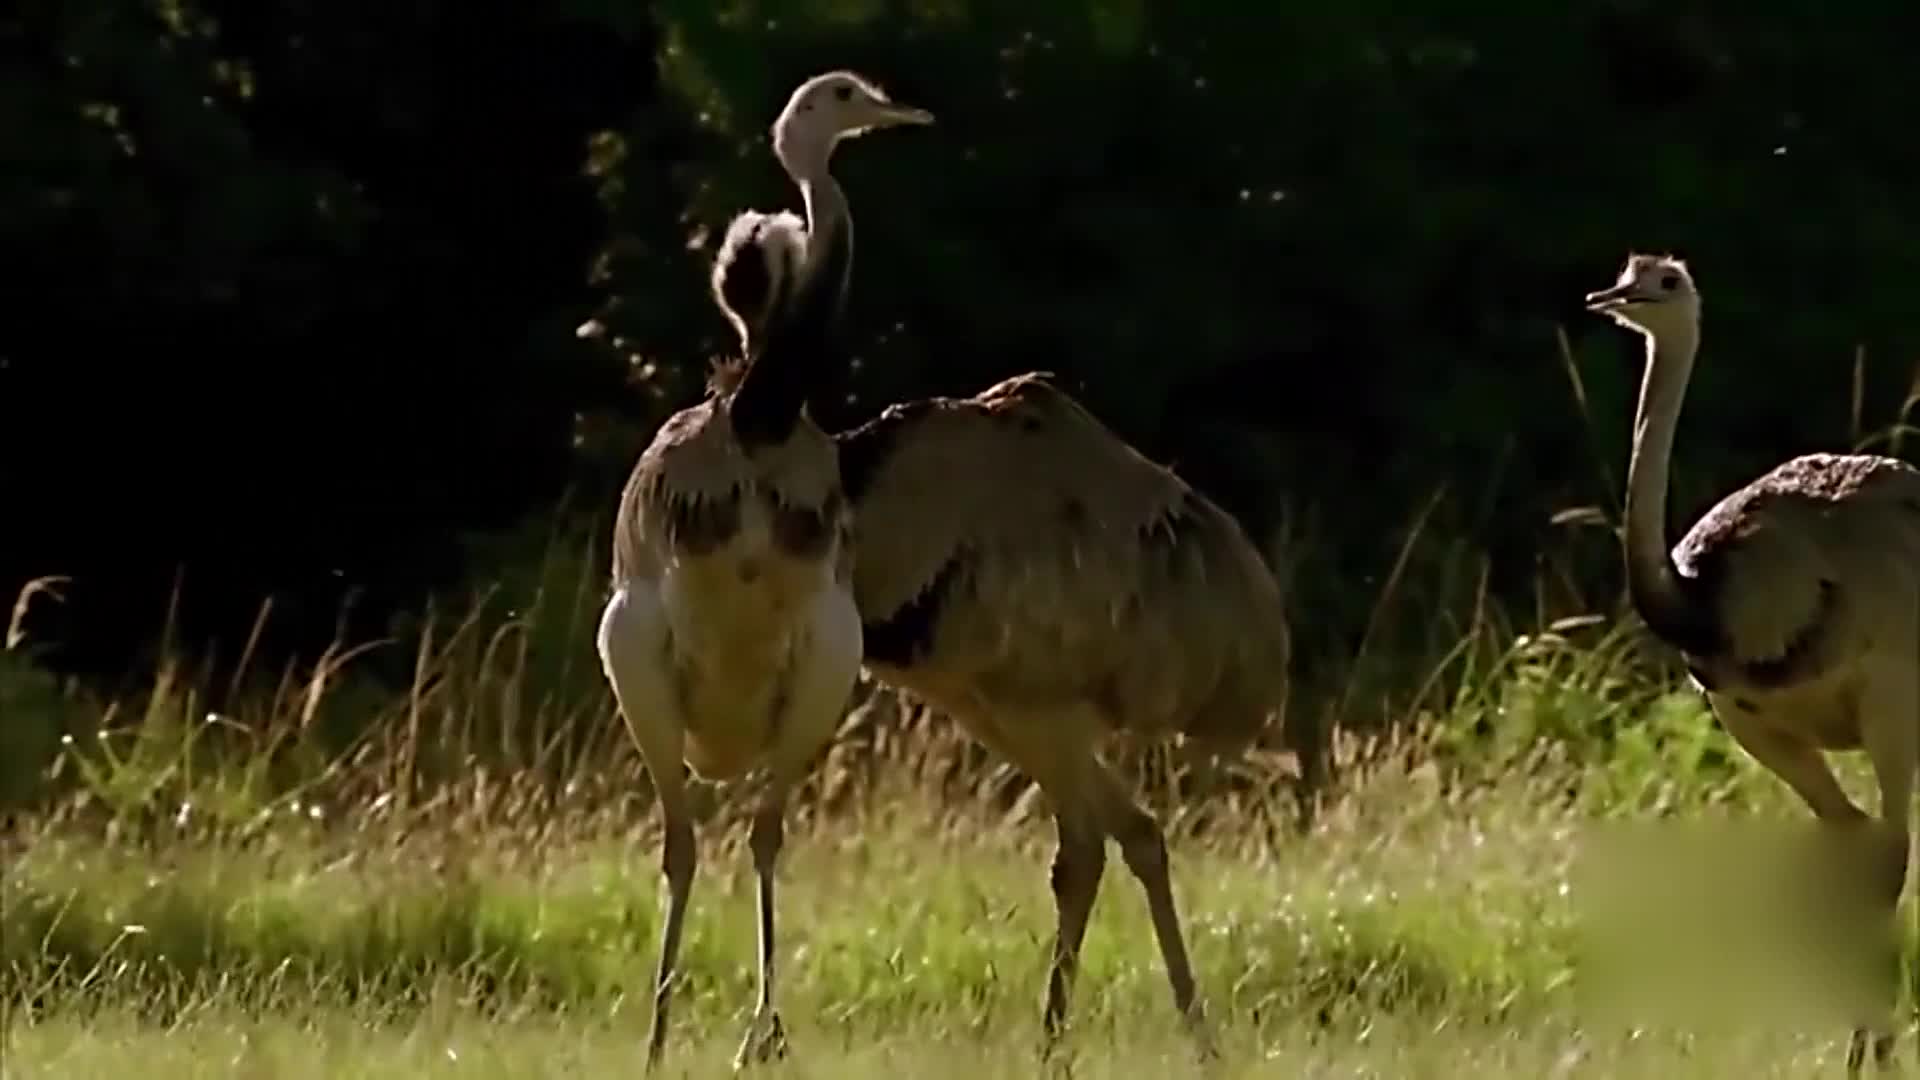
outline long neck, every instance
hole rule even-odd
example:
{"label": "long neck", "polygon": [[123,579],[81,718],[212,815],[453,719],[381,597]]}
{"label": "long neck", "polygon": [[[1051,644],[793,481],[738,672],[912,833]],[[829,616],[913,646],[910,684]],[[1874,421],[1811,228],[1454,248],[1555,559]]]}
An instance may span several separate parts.
{"label": "long neck", "polygon": [[791,170],[802,193],[808,216],[808,244],[795,286],[762,328],[764,339],[733,398],[730,408],[736,436],[747,446],[779,444],[791,436],[809,394],[833,375],[843,356],[837,338],[849,284],[852,258],[852,222],[843,190],[827,170],[825,153],[809,159],[818,165]]}
{"label": "long neck", "polygon": [[796,315],[806,311],[809,303],[819,306],[812,314],[829,320],[836,319],[841,313],[850,281],[854,227],[844,189],[823,165],[813,178],[798,181],[809,219],[809,244],[799,287],[789,301],[789,314]]}
{"label": "long neck", "polygon": [[1647,336],[1647,361],[1635,420],[1627,483],[1625,555],[1629,593],[1636,608],[1655,634],[1690,652],[1710,649],[1715,627],[1712,608],[1697,592],[1691,579],[1682,576],[1673,561],[1667,527],[1669,474],[1676,429],[1698,347],[1698,326],[1692,320],[1682,320],[1679,325]]}

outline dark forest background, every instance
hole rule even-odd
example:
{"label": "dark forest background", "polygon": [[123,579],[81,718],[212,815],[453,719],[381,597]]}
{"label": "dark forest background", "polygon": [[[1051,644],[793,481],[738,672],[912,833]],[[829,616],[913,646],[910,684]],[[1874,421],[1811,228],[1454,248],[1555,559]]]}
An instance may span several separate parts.
{"label": "dark forest background", "polygon": [[[1123,435],[1215,496],[1287,555],[1305,670],[1352,654],[1384,587],[1459,589],[1401,559],[1416,524],[1433,567],[1472,551],[1472,579],[1512,606],[1535,605],[1547,562],[1563,589],[1615,602],[1619,568],[1610,533],[1555,517],[1571,507],[1616,508],[1638,371],[1636,344],[1578,306],[1637,247],[1689,257],[1707,300],[1705,352],[1681,432],[1677,512],[1685,517],[1787,453],[1851,446],[1902,421],[1920,352],[1920,86],[1912,66],[1920,9],[1909,3],[1593,1],[1548,5],[1089,0],[662,0],[21,0],[0,17],[0,245],[13,282],[0,295],[0,598],[37,575],[69,575],[64,602],[36,606],[31,627],[47,664],[111,681],[148,660],[171,613],[174,647],[234,657],[265,596],[276,602],[258,656],[310,655],[335,637],[383,634],[429,598],[511,569],[516,537],[565,521],[603,528],[624,474],[662,416],[691,402],[728,329],[706,297],[706,261],[733,212],[797,203],[768,147],[767,128],[798,79],[848,66],[940,117],[934,129],[849,144],[837,160],[861,229],[852,308],[853,376],[820,417],[839,427],[908,395],[970,392],[1029,368],[1053,369]],[[612,328],[601,341],[574,335],[594,315]]]}

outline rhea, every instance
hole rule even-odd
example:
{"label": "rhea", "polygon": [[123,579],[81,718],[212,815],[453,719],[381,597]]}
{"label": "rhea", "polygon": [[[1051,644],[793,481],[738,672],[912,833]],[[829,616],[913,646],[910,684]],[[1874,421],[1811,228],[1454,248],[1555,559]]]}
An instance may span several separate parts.
{"label": "rhea", "polygon": [[1035,781],[1052,805],[1059,839],[1051,871],[1057,923],[1043,1014],[1044,1050],[1053,1050],[1065,1028],[1080,951],[1112,838],[1143,889],[1174,1001],[1205,1053],[1211,1050],[1173,895],[1163,831],[1096,753],[1105,735],[1116,732],[1187,737],[1218,753],[1241,748],[1285,713],[1290,644],[1280,586],[1261,554],[1232,517],[1173,473],[1135,451],[1042,373],[1028,373],[966,398],[934,398],[890,406],[870,422],[837,435],[843,487],[853,508],[853,585],[866,668],[884,683],[933,705]]}
{"label": "rhea", "polygon": [[1174,1002],[1205,1054],[1212,1051],[1171,887],[1167,850],[1160,827],[1096,753],[1109,733],[1183,737],[1214,753],[1233,752],[1284,718],[1291,642],[1279,585],[1264,559],[1232,516],[1169,471],[1134,450],[1042,373],[1027,373],[966,398],[932,398],[891,406],[862,426],[837,435],[845,491],[854,508],[854,597],[860,613],[865,667],[882,682],[931,704],[1032,778],[1052,804],[1058,837],[1051,878],[1057,924],[1042,1020],[1047,1052],[1064,1034],[1080,952],[1112,838],[1143,889]]}
{"label": "rhea", "polygon": [[[852,509],[852,580],[865,666],[879,681],[931,704],[1031,777],[1051,802],[1059,838],[1052,871],[1057,924],[1042,1020],[1049,1049],[1063,1032],[1081,948],[1112,838],[1143,889],[1174,1001],[1205,1049],[1209,1044],[1172,890],[1162,829],[1096,753],[1110,732],[1186,737],[1219,753],[1241,748],[1285,713],[1290,646],[1281,589],[1265,559],[1232,517],[1173,473],[1138,453],[1042,373],[1027,373],[965,398],[935,398],[893,405],[860,427],[836,435],[843,488]],[[735,256],[716,269],[716,295],[757,296],[780,287],[765,271],[785,265],[778,233],[740,231]],[[749,319],[740,326],[749,338],[763,331]]]}
{"label": "rhea", "polygon": [[971,398],[939,398],[892,406],[863,426],[837,436],[847,495],[854,507],[855,599],[862,617],[865,664],[878,678],[933,705],[1036,782],[1053,808],[1058,838],[1051,879],[1057,920],[1042,1022],[1050,1050],[1067,1022],[1070,992],[1111,838],[1142,887],[1175,1005],[1205,1050],[1211,1049],[1171,887],[1167,849],[1160,826],[1095,752],[1109,732],[1186,737],[1217,753],[1239,749],[1281,717],[1286,699],[1289,640],[1280,587],[1261,554],[1232,517],[1173,473],[1137,452],[1040,372],[1006,380]]}
{"label": "rhea", "polygon": [[845,196],[827,168],[839,140],[879,127],[931,122],[930,114],[898,104],[856,74],[838,70],[809,79],[793,92],[772,130],[775,153],[802,193],[808,219],[749,211],[734,220],[713,272],[713,294],[741,332],[743,359],[726,386],[665,421],[632,472],[621,497],[612,550],[612,589],[598,631],[598,650],[618,706],[652,780],[663,816],[662,869],[667,887],[647,1056],[650,1067],[662,1058],[682,929],[698,855],[682,764],[702,778],[722,781],[760,770],[765,780],[754,805],[749,841],[757,882],[759,987],[756,1008],[735,1060],[736,1068],[784,1054],[786,1036],[774,1002],[774,875],[783,837],[784,802],[840,722],[861,662],[862,637],[850,579],[849,519],[836,446],[806,413],[805,398],[831,357],[851,259],[852,225]]}
{"label": "rhea", "polygon": [[[1670,256],[1631,254],[1613,286],[1586,296],[1587,307],[1645,336],[1647,358],[1633,434],[1625,513],[1625,558],[1631,602],[1654,634],[1679,651],[1720,722],[1747,753],[1791,787],[1821,822],[1859,836],[1871,857],[1869,885],[1890,920],[1904,886],[1909,850],[1908,816],[1920,746],[1920,470],[1892,457],[1816,453],[1791,459],[1720,501],[1669,550],[1666,520],[1669,466],[1677,422],[1700,340],[1700,296],[1685,262]],[[1879,818],[1873,820],[1844,793],[1821,753],[1865,748],[1880,792]],[[1849,1075],[1858,1074],[1870,1040],[1877,1064],[1890,1059],[1894,1037],[1885,1018],[1854,1029],[1848,1052]]]}
{"label": "rhea", "polygon": [[1175,1005],[1205,1050],[1211,1049],[1174,900],[1163,831],[1096,753],[1109,733],[1186,737],[1217,753],[1241,749],[1285,713],[1290,645],[1280,586],[1260,552],[1226,511],[1122,440],[1042,372],[1010,378],[972,397],[928,399],[893,405],[863,425],[835,435],[845,493],[853,509],[853,595],[861,618],[864,665],[879,681],[933,705],[1034,780],[1052,805],[1059,840],[1051,871],[1057,923],[1043,1015],[1046,1049],[1053,1049],[1064,1030],[1081,949],[1111,838],[1144,891]]}

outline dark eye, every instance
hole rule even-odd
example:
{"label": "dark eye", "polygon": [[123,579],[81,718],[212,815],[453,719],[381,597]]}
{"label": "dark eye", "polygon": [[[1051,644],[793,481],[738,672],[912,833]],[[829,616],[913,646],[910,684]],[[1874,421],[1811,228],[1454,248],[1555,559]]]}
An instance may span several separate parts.
{"label": "dark eye", "polygon": [[834,88],[834,95],[837,100],[841,102],[846,102],[850,101],[852,94],[852,89],[850,86],[842,85]]}
{"label": "dark eye", "polygon": [[1679,279],[1677,275],[1669,273],[1663,276],[1660,281],[1660,286],[1663,291],[1673,291],[1679,287]]}

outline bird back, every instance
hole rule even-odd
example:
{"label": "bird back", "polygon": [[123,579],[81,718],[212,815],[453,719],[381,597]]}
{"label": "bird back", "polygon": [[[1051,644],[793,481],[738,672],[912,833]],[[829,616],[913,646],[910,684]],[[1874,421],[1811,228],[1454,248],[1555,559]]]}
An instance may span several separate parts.
{"label": "bird back", "polygon": [[1257,731],[1277,705],[1287,666],[1287,633],[1277,583],[1234,519],[1167,470],[1136,452],[1043,376],[1010,379],[970,399],[932,399],[891,408],[869,424],[839,437],[844,481],[855,510],[855,595],[868,631],[870,657],[910,687],[918,670],[932,683],[969,685],[991,700],[1094,700],[1119,726],[1151,733],[1177,729],[1228,740]]}
{"label": "bird back", "polygon": [[1836,611],[1872,606],[1875,593],[1896,587],[1893,577],[1904,576],[1910,590],[1920,569],[1920,471],[1896,459],[1867,455],[1813,454],[1788,461],[1722,501],[1702,517],[1674,549],[1675,565],[1709,590],[1730,656],[1736,662],[1762,668],[1795,658],[1817,668],[1821,653],[1843,651],[1841,642],[1820,639],[1821,632]]}

